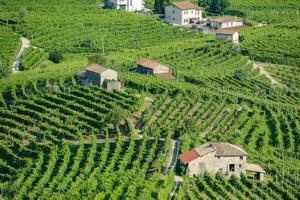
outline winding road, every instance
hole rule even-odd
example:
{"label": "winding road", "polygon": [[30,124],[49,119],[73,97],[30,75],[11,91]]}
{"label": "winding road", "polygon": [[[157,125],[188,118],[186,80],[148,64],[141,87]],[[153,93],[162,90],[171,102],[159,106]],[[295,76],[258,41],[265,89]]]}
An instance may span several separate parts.
{"label": "winding road", "polygon": [[20,64],[22,57],[22,56],[25,52],[26,49],[30,47],[30,42],[27,38],[23,37],[21,37],[22,45],[20,50],[16,57],[15,61],[13,62],[12,71],[14,73],[20,72],[19,71]]}

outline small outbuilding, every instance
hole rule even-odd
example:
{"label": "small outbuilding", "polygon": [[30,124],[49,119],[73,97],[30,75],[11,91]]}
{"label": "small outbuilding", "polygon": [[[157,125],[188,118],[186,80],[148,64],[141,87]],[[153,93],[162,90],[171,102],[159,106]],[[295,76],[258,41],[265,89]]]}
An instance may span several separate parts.
{"label": "small outbuilding", "polygon": [[261,166],[260,166],[256,164],[247,163],[246,166],[246,171],[250,173],[254,180],[262,181],[264,180],[264,176],[266,173]]}
{"label": "small outbuilding", "polygon": [[219,18],[215,18],[209,19],[209,23],[212,28],[216,29],[223,28],[238,27],[242,27],[243,25],[243,21],[235,17],[221,17]]}
{"label": "small outbuilding", "polygon": [[216,32],[216,36],[218,40],[229,41],[230,41],[235,44],[238,44],[239,42],[239,33],[237,31],[233,30],[223,29],[225,30],[220,29]]}
{"label": "small outbuilding", "polygon": [[204,8],[200,7],[197,6],[190,2],[185,1],[183,2],[174,2],[169,5],[168,4],[165,8],[165,20],[168,22],[179,25],[184,25],[193,24],[198,22],[202,20],[202,15],[204,11]]}
{"label": "small outbuilding", "polygon": [[117,72],[111,69],[108,69],[100,65],[96,64],[91,64],[83,71],[78,75],[78,81],[80,84],[87,85],[96,85],[100,87],[104,87],[110,91],[115,90],[121,90],[123,86],[122,82],[118,81],[118,76]]}
{"label": "small outbuilding", "polygon": [[[231,144],[227,143],[212,143],[208,142],[190,151],[183,154],[179,157],[180,162],[184,165],[189,176],[194,176],[203,175],[206,171],[213,174],[220,172],[227,176],[235,175],[239,177],[241,173],[246,173],[247,169],[251,169],[248,167],[253,165],[247,163],[247,153],[241,148]],[[263,169],[259,166],[261,168],[254,168],[252,167],[252,171],[263,173]],[[255,179],[262,180],[263,176],[261,174]],[[260,171],[257,170],[260,169]]]}
{"label": "small outbuilding", "polygon": [[137,71],[140,73],[146,74],[153,75],[157,77],[168,79],[175,79],[170,69],[166,66],[156,61],[151,60],[146,58],[141,58],[137,63]]}

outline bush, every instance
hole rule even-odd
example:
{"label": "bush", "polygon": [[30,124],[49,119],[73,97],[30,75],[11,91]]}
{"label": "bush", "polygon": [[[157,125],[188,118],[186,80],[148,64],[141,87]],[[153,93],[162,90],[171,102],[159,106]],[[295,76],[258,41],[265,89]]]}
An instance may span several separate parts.
{"label": "bush", "polygon": [[106,65],[107,61],[104,55],[102,54],[95,54],[88,57],[89,64],[93,64],[93,63],[101,65]]}
{"label": "bush", "polygon": [[237,69],[234,73],[233,77],[238,80],[240,81],[247,80],[248,78],[248,74],[246,70],[244,69],[238,68],[240,69]]}
{"label": "bush", "polygon": [[55,63],[60,63],[63,59],[63,58],[62,54],[56,51],[52,52],[49,54],[49,60]]}

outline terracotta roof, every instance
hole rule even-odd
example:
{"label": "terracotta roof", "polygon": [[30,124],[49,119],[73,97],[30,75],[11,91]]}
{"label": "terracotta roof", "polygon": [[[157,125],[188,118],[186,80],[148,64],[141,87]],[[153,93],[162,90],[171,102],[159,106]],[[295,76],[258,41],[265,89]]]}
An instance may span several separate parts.
{"label": "terracotta roof", "polygon": [[217,30],[216,33],[217,34],[229,35],[233,35],[233,34],[238,32],[239,31],[229,30]]}
{"label": "terracotta roof", "polygon": [[162,67],[160,66],[167,67],[163,65],[156,61],[151,60],[146,58],[144,58],[140,59],[137,63],[139,65],[146,68],[154,69],[158,67]]}
{"label": "terracotta roof", "polygon": [[175,2],[171,3],[171,4],[181,10],[196,9],[205,9],[201,7],[199,7],[190,2],[185,1],[183,2]]}
{"label": "terracotta roof", "polygon": [[260,166],[256,164],[246,163],[246,167],[245,165],[246,171],[256,172],[265,173],[266,173],[261,166]]}
{"label": "terracotta roof", "polygon": [[231,22],[236,21],[241,22],[241,20],[237,18],[233,17],[219,17],[221,18],[217,18],[209,19],[210,22],[218,22],[216,23]]}
{"label": "terracotta roof", "polygon": [[215,151],[215,150],[211,144],[212,143],[207,142],[209,143],[206,143],[197,148],[195,148],[195,151],[199,154],[197,155],[202,156]]}
{"label": "terracotta roof", "polygon": [[239,31],[247,27],[248,26],[242,25],[241,26],[237,26],[224,28],[220,28],[216,31]]}
{"label": "terracotta roof", "polygon": [[85,69],[88,71],[89,71],[101,74],[102,73],[107,70],[106,68],[100,65],[96,64],[92,64],[90,65]]}
{"label": "terracotta roof", "polygon": [[234,145],[227,143],[212,143],[213,146],[216,151],[216,156],[246,156],[247,154],[244,150]]}
{"label": "terracotta roof", "polygon": [[199,157],[198,153],[194,150],[192,150],[183,154],[179,157],[180,161],[185,165],[192,161],[193,160]]}
{"label": "terracotta roof", "polygon": [[176,78],[173,74],[169,73],[163,73],[159,74],[153,74],[157,77],[167,79],[176,79]]}
{"label": "terracotta roof", "polygon": [[247,154],[244,150],[234,145],[227,143],[211,143],[209,142],[202,145],[201,146],[181,155],[179,159],[180,159],[183,164],[186,164],[197,158],[213,152],[215,152],[215,156],[225,157],[228,156],[246,156]]}

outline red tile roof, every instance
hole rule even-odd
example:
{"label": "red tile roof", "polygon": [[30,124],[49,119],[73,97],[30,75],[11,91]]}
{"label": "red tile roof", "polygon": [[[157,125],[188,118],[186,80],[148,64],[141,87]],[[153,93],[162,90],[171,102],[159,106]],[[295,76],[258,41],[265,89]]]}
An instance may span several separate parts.
{"label": "red tile roof", "polygon": [[95,73],[99,73],[100,74],[107,70],[106,68],[100,65],[96,64],[93,64],[89,65],[86,69],[86,71],[90,71]]}
{"label": "red tile roof", "polygon": [[199,157],[198,153],[194,150],[192,150],[183,154],[179,157],[180,161],[185,165],[192,161],[193,160],[194,160]]}
{"label": "red tile roof", "polygon": [[241,20],[237,18],[233,17],[219,17],[221,18],[217,18],[209,19],[210,22],[218,22],[216,23],[231,22],[236,21],[241,22]]}
{"label": "red tile roof", "polygon": [[199,7],[190,2],[185,1],[183,2],[174,2],[171,4],[181,10],[197,9],[205,9],[201,7]]}

